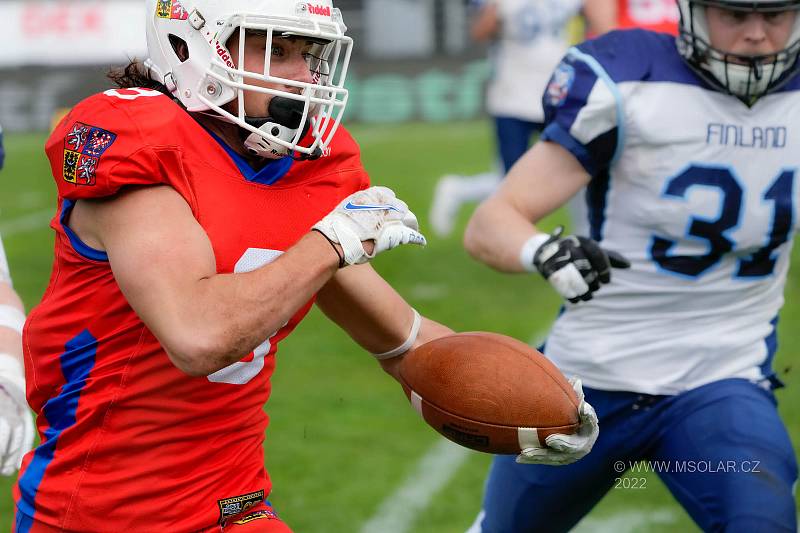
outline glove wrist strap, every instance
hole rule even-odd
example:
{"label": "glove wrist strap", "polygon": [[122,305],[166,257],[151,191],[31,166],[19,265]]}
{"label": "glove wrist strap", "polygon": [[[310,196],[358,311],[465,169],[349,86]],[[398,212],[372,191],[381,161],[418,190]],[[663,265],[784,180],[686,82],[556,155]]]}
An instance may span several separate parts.
{"label": "glove wrist strap", "polygon": [[538,270],[534,263],[534,257],[539,249],[550,237],[550,235],[543,233],[538,233],[527,239],[520,250],[519,257],[520,264],[526,272],[537,272]]}
{"label": "glove wrist strap", "polygon": [[312,228],[311,232],[312,231],[316,232],[323,236],[329,243],[334,250],[339,260],[338,264],[338,268],[342,269],[345,265],[345,261],[344,257],[335,244],[324,232],[316,228]]}

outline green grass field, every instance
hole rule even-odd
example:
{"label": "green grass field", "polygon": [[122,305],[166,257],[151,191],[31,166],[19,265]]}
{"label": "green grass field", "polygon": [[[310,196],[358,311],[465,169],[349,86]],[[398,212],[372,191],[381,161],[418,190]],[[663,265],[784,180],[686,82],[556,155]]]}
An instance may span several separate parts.
{"label": "green grass field", "polygon": [[[471,524],[480,507],[483,481],[490,457],[449,447],[436,456],[441,439],[416,416],[398,385],[380,370],[377,364],[315,310],[281,348],[272,397],[266,408],[272,420],[266,439],[267,465],[275,484],[271,500],[281,515],[297,532],[350,532],[369,531],[391,533],[402,531],[433,533],[463,532]],[[430,236],[427,249],[401,248],[376,259],[376,268],[422,313],[459,330],[494,330],[529,342],[547,327],[559,308],[559,300],[546,283],[531,276],[503,276],[471,260],[461,248],[460,231],[448,240]],[[485,172],[493,158],[488,124],[480,122],[450,124],[352,127],[362,146],[364,162],[375,183],[391,186],[418,214],[424,231],[434,183],[441,174]],[[28,308],[38,301],[48,281],[52,257],[52,232],[47,226],[48,215],[54,208],[54,188],[42,149],[44,135],[6,135],[7,167],[0,175],[0,224],[16,285]],[[648,477],[645,490],[614,489],[577,529],[581,531],[692,531],[697,529],[654,475]],[[781,349],[775,365],[788,387],[780,392],[781,410],[795,443],[800,443],[800,370],[796,364],[800,338],[795,332],[800,328],[800,279],[795,268],[790,274],[780,328]],[[12,513],[11,480],[0,480],[0,532],[9,530]],[[461,213],[460,230],[469,215]]]}

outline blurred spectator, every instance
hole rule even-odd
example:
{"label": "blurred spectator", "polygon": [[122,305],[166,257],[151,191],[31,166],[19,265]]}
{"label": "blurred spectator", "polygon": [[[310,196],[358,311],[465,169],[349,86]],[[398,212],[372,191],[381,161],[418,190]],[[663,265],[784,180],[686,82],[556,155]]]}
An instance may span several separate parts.
{"label": "blurred spectator", "polygon": [[[491,43],[489,58],[492,65],[492,76],[489,82],[487,98],[487,108],[494,121],[499,162],[497,170],[472,176],[446,175],[437,183],[430,215],[431,226],[436,235],[445,236],[452,232],[456,215],[462,204],[481,200],[489,196],[496,188],[502,176],[527,149],[534,134],[541,132],[544,115],[540,100],[553,70],[569,46],[567,31],[568,22],[581,12],[583,0],[473,0],[474,14],[470,30],[473,41],[480,43]],[[598,11],[601,6],[594,6],[588,25],[592,27],[604,27],[611,23]]]}

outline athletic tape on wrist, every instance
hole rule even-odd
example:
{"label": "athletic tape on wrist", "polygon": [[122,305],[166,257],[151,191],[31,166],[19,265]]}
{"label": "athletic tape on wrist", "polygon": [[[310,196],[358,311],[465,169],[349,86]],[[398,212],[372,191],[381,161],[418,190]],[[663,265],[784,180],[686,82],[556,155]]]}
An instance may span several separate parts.
{"label": "athletic tape on wrist", "polygon": [[405,342],[399,346],[387,352],[377,354],[373,353],[373,356],[379,360],[386,360],[403,354],[409,350],[416,340],[418,335],[421,324],[421,317],[417,311],[412,309],[414,316],[413,323],[409,334]]}
{"label": "athletic tape on wrist", "polygon": [[21,336],[26,318],[25,314],[16,307],[9,305],[0,305],[0,327],[6,327],[18,332]]}
{"label": "athletic tape on wrist", "polygon": [[523,245],[520,251],[519,258],[520,263],[523,269],[528,272],[536,272],[537,268],[534,264],[534,258],[537,251],[550,237],[550,235],[539,233],[529,238]]}

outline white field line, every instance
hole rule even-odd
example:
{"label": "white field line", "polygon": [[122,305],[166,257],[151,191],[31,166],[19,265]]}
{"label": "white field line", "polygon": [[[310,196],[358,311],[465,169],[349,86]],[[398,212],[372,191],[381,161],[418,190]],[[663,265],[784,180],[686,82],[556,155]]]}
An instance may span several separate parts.
{"label": "white field line", "polygon": [[449,481],[472,452],[445,439],[441,439],[419,460],[414,470],[398,488],[384,500],[375,513],[361,528],[361,533],[403,533],[409,531],[419,511],[425,509],[432,500],[434,495]]}
{"label": "white field line", "polygon": [[29,232],[47,227],[49,222],[55,214],[54,208],[50,208],[23,215],[19,217],[5,221],[0,222],[0,234],[4,237],[8,237]]}

